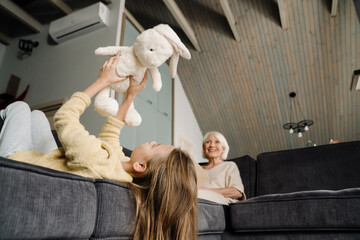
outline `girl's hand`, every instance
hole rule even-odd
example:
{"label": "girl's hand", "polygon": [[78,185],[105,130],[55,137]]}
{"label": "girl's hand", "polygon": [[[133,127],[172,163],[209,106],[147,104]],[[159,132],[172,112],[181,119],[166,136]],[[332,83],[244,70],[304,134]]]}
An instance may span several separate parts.
{"label": "girl's hand", "polygon": [[136,85],[135,81],[132,76],[129,76],[129,78],[130,82],[129,87],[127,91],[127,95],[130,97],[134,98],[145,88],[148,76],[146,71],[144,75],[144,76],[140,84],[138,85]]}
{"label": "girl's hand", "polygon": [[138,86],[135,82],[135,81],[132,76],[129,76],[130,83],[127,92],[126,96],[119,107],[118,111],[115,117],[121,121],[124,121],[124,119],[129,108],[134,99],[137,95],[139,93],[144,89],[146,84],[147,78],[147,74],[146,71],[144,77],[142,81]]}
{"label": "girl's hand", "polygon": [[120,56],[120,50],[116,55],[112,57],[104,63],[99,72],[99,74],[98,81],[107,86],[113,83],[123,81],[128,77],[122,77],[117,74],[116,69],[117,64]]}
{"label": "girl's hand", "polygon": [[100,70],[98,79],[86,89],[83,92],[85,93],[91,98],[100,91],[105,88],[109,86],[110,84],[122,81],[123,81],[128,77],[122,77],[118,76],[116,72],[116,68],[120,55],[120,51],[119,51],[116,56],[112,57],[107,61],[104,63]]}

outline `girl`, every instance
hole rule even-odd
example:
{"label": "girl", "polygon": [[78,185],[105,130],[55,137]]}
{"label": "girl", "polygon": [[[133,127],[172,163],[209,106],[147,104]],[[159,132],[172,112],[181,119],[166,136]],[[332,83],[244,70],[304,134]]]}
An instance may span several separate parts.
{"label": "girl", "polygon": [[129,89],[115,117],[108,117],[97,138],[89,134],[80,122],[79,118],[91,102],[91,98],[104,88],[113,83],[125,80],[125,77],[119,77],[115,71],[120,52],[105,62],[101,69],[97,80],[82,92],[76,92],[56,113],[54,119],[55,125],[62,147],[57,150],[46,118],[43,113],[36,111],[31,112],[29,106],[22,102],[17,102],[0,111],[0,116],[5,122],[0,134],[0,155],[12,159],[79,175],[86,177],[107,179],[127,183],[135,196],[137,206],[134,233],[134,239],[196,239],[197,223],[197,178],[194,164],[189,155],[172,146],[162,145],[155,142],[145,143],[135,148],[130,158],[125,156],[119,142],[119,136],[122,128],[125,115],[130,105],[139,92],[144,89],[147,79],[146,73],[140,85],[135,85],[131,75]]}

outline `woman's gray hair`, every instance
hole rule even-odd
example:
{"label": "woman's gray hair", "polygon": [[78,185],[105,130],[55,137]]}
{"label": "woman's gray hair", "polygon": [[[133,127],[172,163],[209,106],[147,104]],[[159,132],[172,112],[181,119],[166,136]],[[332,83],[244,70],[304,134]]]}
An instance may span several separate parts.
{"label": "woman's gray hair", "polygon": [[[221,144],[224,148],[224,152],[222,153],[221,158],[221,159],[226,161],[229,150],[229,146],[226,139],[225,138],[222,134],[216,131],[211,131],[206,133],[203,139],[203,147],[204,145],[205,141],[209,136],[213,136],[219,140]],[[204,150],[204,147],[203,149],[203,158],[207,158],[206,157]]]}

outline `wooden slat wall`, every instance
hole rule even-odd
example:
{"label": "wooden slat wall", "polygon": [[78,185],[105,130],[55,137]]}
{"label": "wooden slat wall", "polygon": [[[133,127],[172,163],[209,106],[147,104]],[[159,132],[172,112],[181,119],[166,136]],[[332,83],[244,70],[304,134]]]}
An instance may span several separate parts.
{"label": "wooden slat wall", "polygon": [[[228,0],[237,23],[237,29],[240,35],[240,41],[235,41],[219,2],[215,0],[198,0],[176,1],[180,8],[194,29],[202,52],[195,51],[163,3],[159,1],[136,0],[126,2],[126,7],[145,28],[149,28],[159,23],[167,23],[172,26],[191,51],[192,57],[190,61],[180,59],[178,71],[183,86],[203,133],[216,129],[224,134],[230,145],[230,158],[247,154],[254,157],[263,152],[303,147],[309,139],[319,145],[329,143],[330,138],[342,141],[360,140],[360,92],[350,92],[350,87],[352,72],[356,69],[360,69],[360,26],[353,0],[339,0],[336,17],[331,17],[328,1],[318,0],[284,0],[287,17],[287,30],[282,29],[278,9],[273,0]],[[291,135],[282,128],[282,124],[289,121],[289,109],[290,99],[288,94],[294,90],[297,94],[297,100],[305,117],[314,120],[314,124],[301,140],[295,135]],[[300,111],[294,120],[300,121]]]}

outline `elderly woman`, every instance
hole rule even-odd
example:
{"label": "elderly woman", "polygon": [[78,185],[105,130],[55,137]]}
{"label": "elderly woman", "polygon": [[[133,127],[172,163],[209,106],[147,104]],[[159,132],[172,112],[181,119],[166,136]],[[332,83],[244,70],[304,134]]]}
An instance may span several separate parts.
{"label": "elderly woman", "polygon": [[209,176],[210,180],[200,187],[199,186],[198,197],[226,205],[230,203],[245,199],[244,188],[237,165],[231,161],[224,161],[227,157],[229,150],[228,144],[224,136],[220,133],[215,131],[206,133],[203,140],[203,157],[210,161],[205,165],[203,167],[205,171]]}

